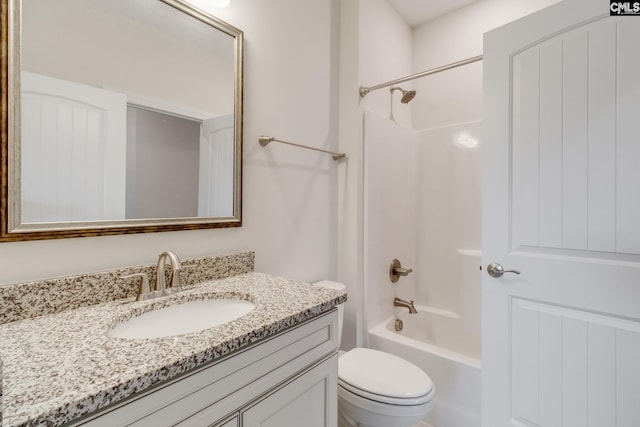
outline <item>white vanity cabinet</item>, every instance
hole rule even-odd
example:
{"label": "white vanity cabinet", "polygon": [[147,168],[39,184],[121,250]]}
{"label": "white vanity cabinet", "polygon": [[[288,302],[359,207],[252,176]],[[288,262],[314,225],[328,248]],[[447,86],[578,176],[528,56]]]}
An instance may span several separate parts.
{"label": "white vanity cabinet", "polygon": [[69,424],[73,426],[101,427],[126,426],[179,426],[250,427],[259,426],[296,427],[302,424],[313,427],[337,427],[337,310],[327,313],[305,322],[222,359],[191,371],[175,379],[161,384]]}

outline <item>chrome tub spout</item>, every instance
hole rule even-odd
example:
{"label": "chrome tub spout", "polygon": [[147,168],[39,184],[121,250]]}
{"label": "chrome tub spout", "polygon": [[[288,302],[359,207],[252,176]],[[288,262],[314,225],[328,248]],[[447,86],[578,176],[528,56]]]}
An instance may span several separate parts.
{"label": "chrome tub spout", "polygon": [[418,312],[417,311],[414,306],[414,302],[413,300],[409,302],[406,301],[396,297],[394,300],[393,305],[396,307],[404,307],[409,309],[409,313],[411,314],[415,314]]}

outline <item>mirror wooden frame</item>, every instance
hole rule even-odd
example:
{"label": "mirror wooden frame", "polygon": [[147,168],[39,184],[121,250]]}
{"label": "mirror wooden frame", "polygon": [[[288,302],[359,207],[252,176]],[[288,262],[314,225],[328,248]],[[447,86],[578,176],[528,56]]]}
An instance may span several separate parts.
{"label": "mirror wooden frame", "polygon": [[20,202],[11,199],[12,190],[21,186],[19,161],[20,157],[20,135],[21,131],[20,110],[20,0],[0,0],[0,90],[1,94],[0,101],[0,242],[98,236],[229,227],[240,227],[242,223],[241,215],[242,201],[242,141],[243,119],[243,32],[227,23],[180,0],[158,0],[227,34],[235,39],[234,122],[234,186],[233,217],[137,219],[101,221],[24,224],[20,222]]}

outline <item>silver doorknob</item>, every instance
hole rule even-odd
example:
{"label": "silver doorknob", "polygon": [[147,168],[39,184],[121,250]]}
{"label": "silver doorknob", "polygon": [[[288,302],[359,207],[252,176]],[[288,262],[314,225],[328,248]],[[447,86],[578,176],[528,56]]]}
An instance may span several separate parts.
{"label": "silver doorknob", "polygon": [[501,277],[504,273],[509,273],[520,274],[520,272],[516,270],[505,270],[501,264],[497,263],[492,263],[488,265],[487,270],[488,274],[492,277],[497,278]]}

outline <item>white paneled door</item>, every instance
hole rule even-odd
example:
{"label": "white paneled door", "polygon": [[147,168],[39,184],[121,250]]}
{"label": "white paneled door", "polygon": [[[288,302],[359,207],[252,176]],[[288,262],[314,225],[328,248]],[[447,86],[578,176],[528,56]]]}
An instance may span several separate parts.
{"label": "white paneled door", "polygon": [[21,77],[22,98],[21,175],[23,179],[21,191],[21,223],[82,221],[120,219],[125,219],[126,135],[126,96],[98,88],[28,72],[22,72]]}
{"label": "white paneled door", "polygon": [[[484,44],[485,111],[483,209],[483,426],[640,427],[640,16],[610,17],[608,0],[567,0],[486,34]],[[488,264],[499,263],[507,270],[518,270],[498,278],[488,275]]]}
{"label": "white paneled door", "polygon": [[234,213],[234,160],[234,115],[226,115],[204,120],[201,129],[199,173],[199,183],[198,216],[203,217],[232,217]]}

